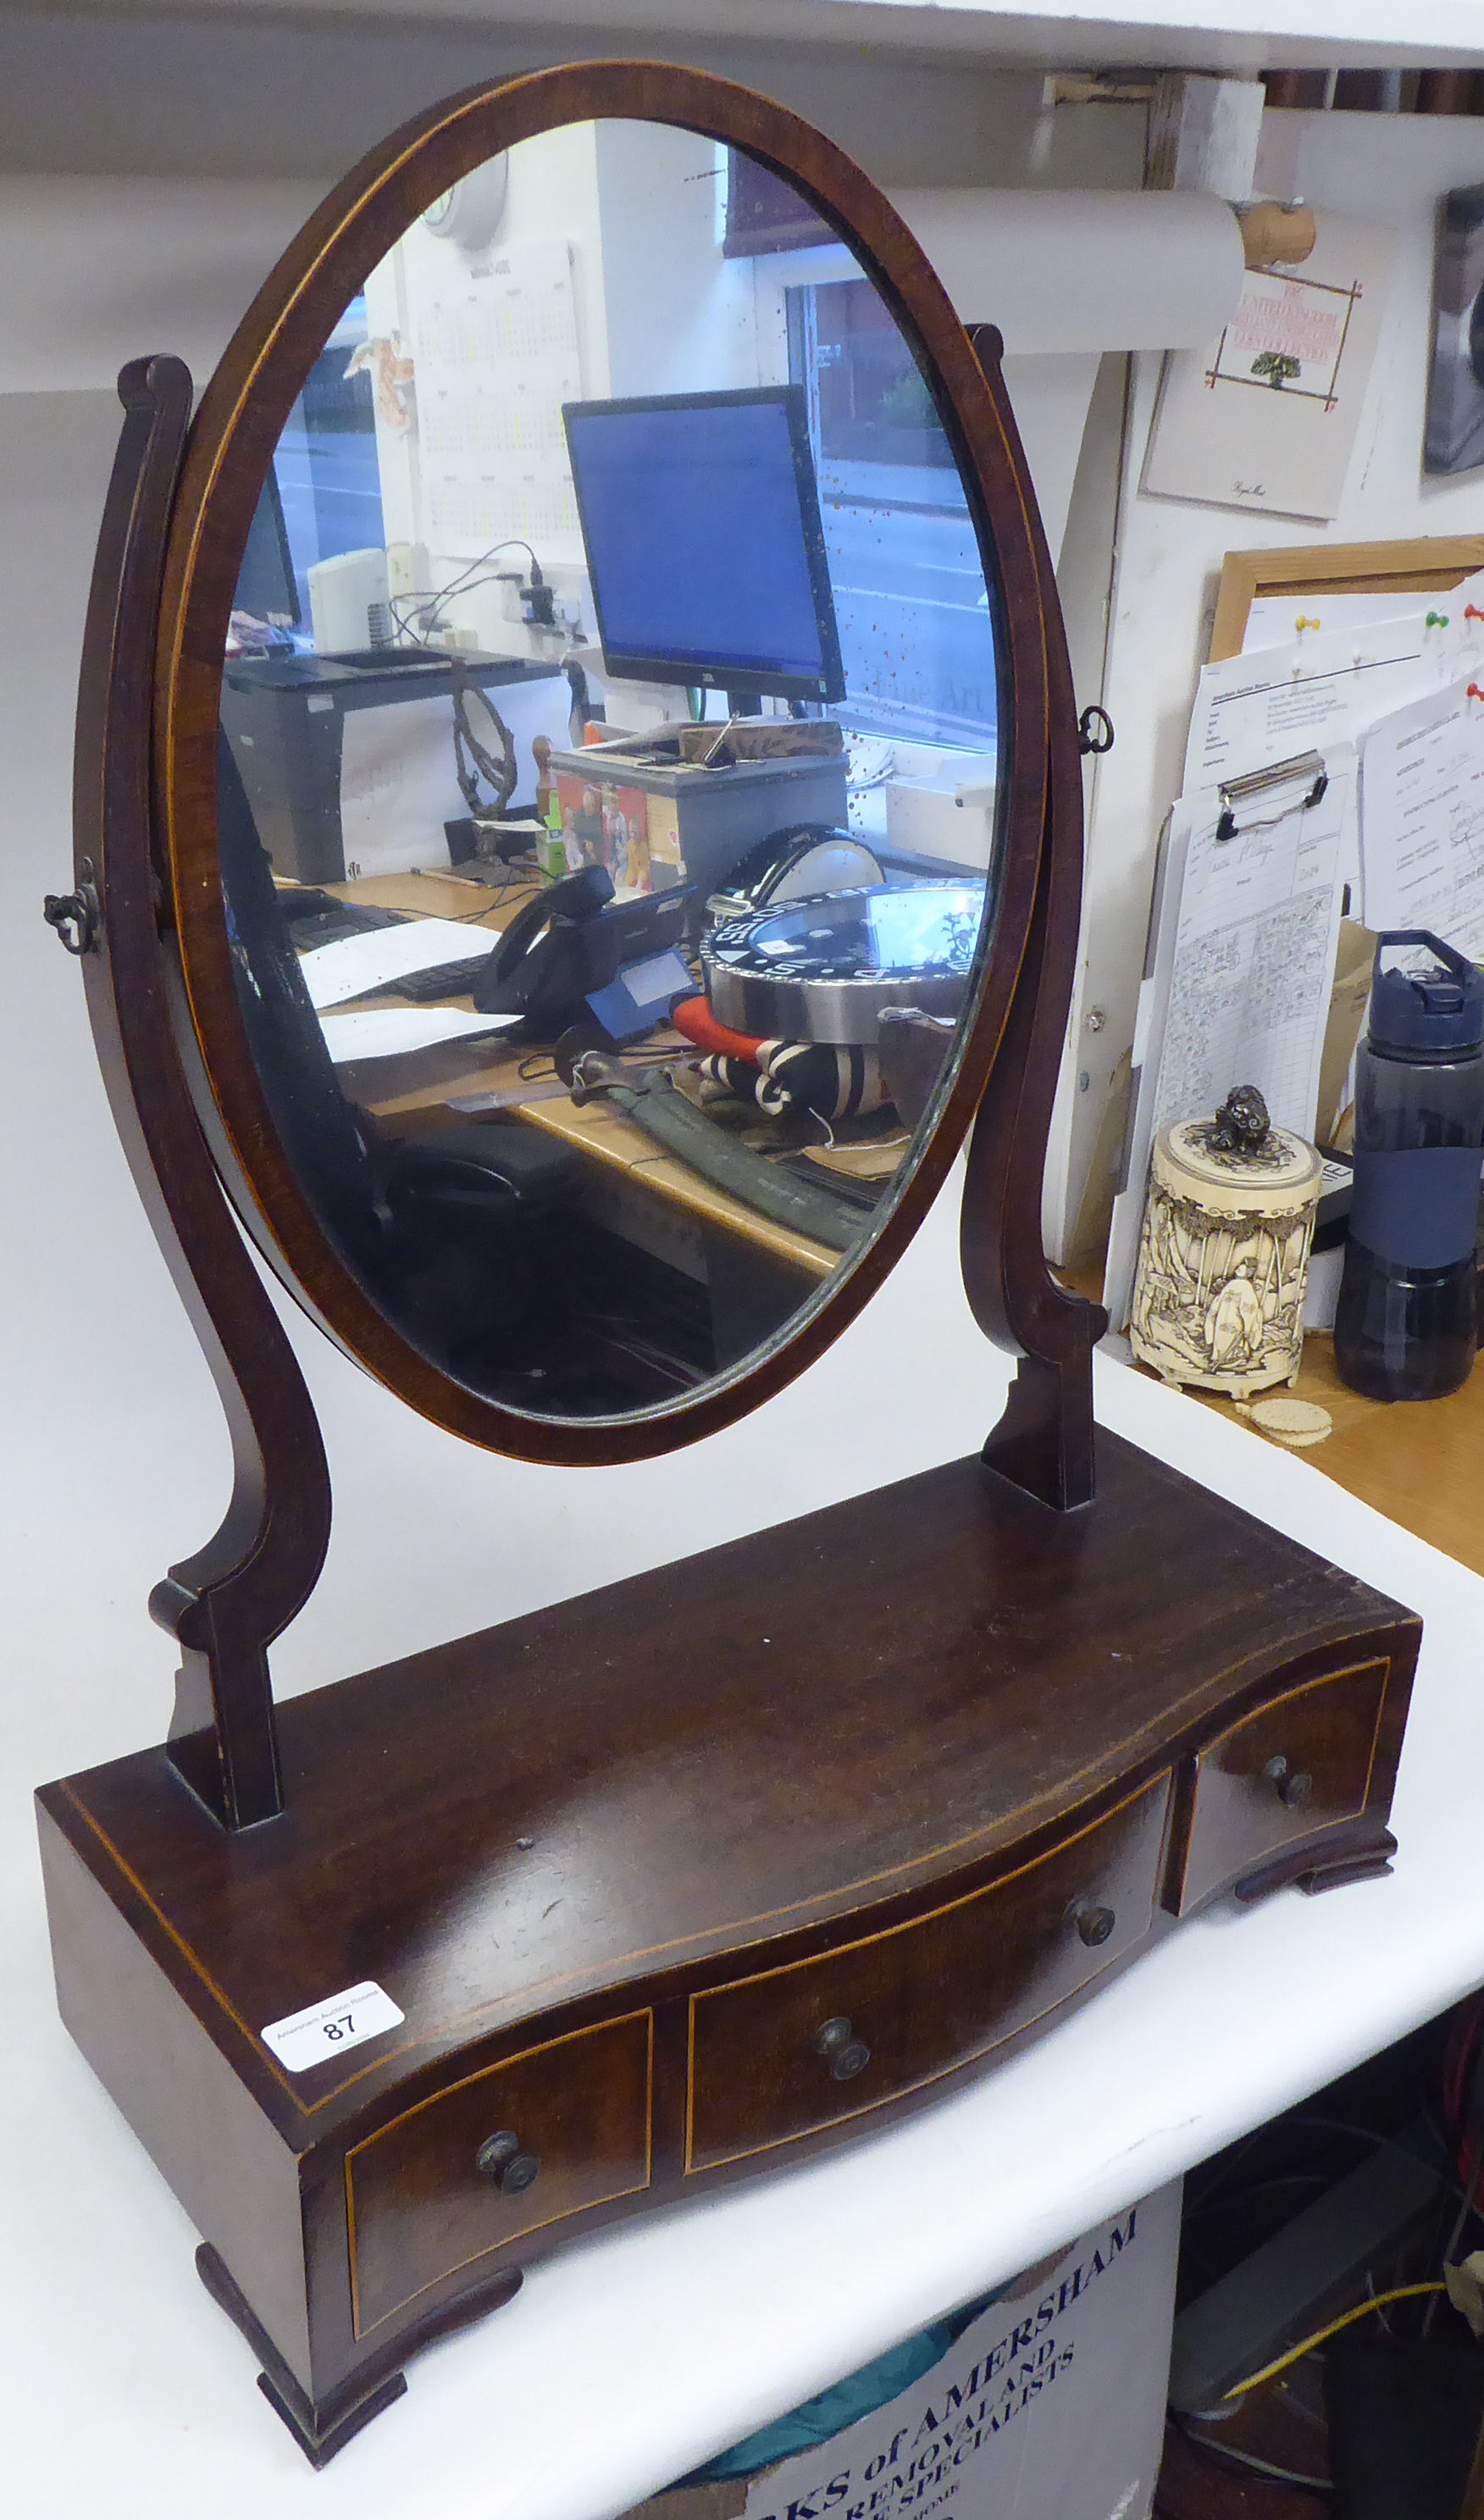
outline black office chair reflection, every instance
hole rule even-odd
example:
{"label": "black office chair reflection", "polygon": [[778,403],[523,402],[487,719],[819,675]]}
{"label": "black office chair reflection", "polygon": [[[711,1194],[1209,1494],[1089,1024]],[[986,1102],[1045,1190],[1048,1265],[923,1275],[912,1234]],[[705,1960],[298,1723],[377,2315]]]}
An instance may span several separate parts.
{"label": "black office chair reflection", "polygon": [[582,1173],[578,1154],[513,1118],[448,1125],[426,1137],[394,1140],[343,1094],[311,1001],[234,755],[224,738],[218,745],[218,824],[223,889],[241,1010],[260,1083],[301,1188],[343,1260],[409,1336],[438,1363],[492,1396],[550,1409],[551,1383],[573,1369],[571,1273],[562,1260],[570,1236],[556,1229]]}

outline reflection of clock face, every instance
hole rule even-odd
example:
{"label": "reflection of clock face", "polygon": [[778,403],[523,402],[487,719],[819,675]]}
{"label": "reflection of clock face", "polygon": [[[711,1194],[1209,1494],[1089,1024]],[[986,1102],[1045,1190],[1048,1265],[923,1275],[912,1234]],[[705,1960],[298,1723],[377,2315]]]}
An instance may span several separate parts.
{"label": "reflection of clock face", "polygon": [[864,1044],[877,1040],[877,1019],[882,1007],[911,1006],[927,1014],[958,1015],[966,1000],[984,911],[983,881],[926,882],[899,886],[874,885],[767,907],[717,926],[701,947],[712,1010],[720,1021],[749,1035]]}
{"label": "reflection of clock face", "polygon": [[423,214],[423,223],[430,233],[470,254],[478,254],[491,245],[504,213],[508,185],[508,154],[501,153],[473,169],[439,196]]}

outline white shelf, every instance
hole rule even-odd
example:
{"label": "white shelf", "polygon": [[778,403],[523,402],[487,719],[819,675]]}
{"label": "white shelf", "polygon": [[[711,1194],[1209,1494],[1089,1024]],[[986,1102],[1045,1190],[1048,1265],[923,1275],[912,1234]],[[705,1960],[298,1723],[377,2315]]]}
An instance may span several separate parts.
{"label": "white shelf", "polygon": [[[1484,62],[1484,0],[1415,0],[1404,14],[1393,0],[1136,0],[1132,9],[1087,0],[1030,10],[993,0],[500,0],[498,22],[502,32],[529,24],[553,39],[587,29],[607,51],[616,36],[658,38],[787,38],[798,44],[860,46],[917,56],[966,55],[985,63],[1059,68],[1124,66],[1217,68],[1249,73],[1272,68],[1444,68]],[[491,0],[295,0],[294,19],[397,25],[490,25]],[[282,0],[173,0],[176,18],[283,16]],[[90,0],[90,11],[129,17],[155,14],[147,0]]]}

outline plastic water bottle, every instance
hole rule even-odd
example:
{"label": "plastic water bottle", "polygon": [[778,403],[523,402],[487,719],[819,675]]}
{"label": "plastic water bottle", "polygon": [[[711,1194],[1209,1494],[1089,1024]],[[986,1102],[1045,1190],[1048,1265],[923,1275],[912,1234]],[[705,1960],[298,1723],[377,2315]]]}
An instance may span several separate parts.
{"label": "plastic water bottle", "polygon": [[[1358,1052],[1352,1209],[1334,1329],[1335,1367],[1347,1385],[1377,1399],[1427,1399],[1453,1392],[1464,1382],[1475,1360],[1477,1332],[1475,1250],[1484,1126],[1484,972],[1427,931],[1391,931],[1377,939],[1368,1035]],[[1382,969],[1382,955],[1394,947],[1428,948],[1434,967]]]}

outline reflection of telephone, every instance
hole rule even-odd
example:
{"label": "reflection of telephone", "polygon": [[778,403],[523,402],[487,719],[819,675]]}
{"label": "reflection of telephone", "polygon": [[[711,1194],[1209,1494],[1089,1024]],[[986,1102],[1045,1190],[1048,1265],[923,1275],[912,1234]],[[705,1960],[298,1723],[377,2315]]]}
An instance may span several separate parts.
{"label": "reflection of telephone", "polygon": [[[593,864],[558,880],[521,911],[504,933],[473,982],[473,1004],[480,1012],[516,1014],[519,1019],[508,1038],[551,1040],[589,1013],[591,1001],[629,969],[667,955],[682,934],[691,889],[676,887],[614,907],[612,878],[604,867]],[[669,993],[678,995],[694,985],[678,959]]]}

